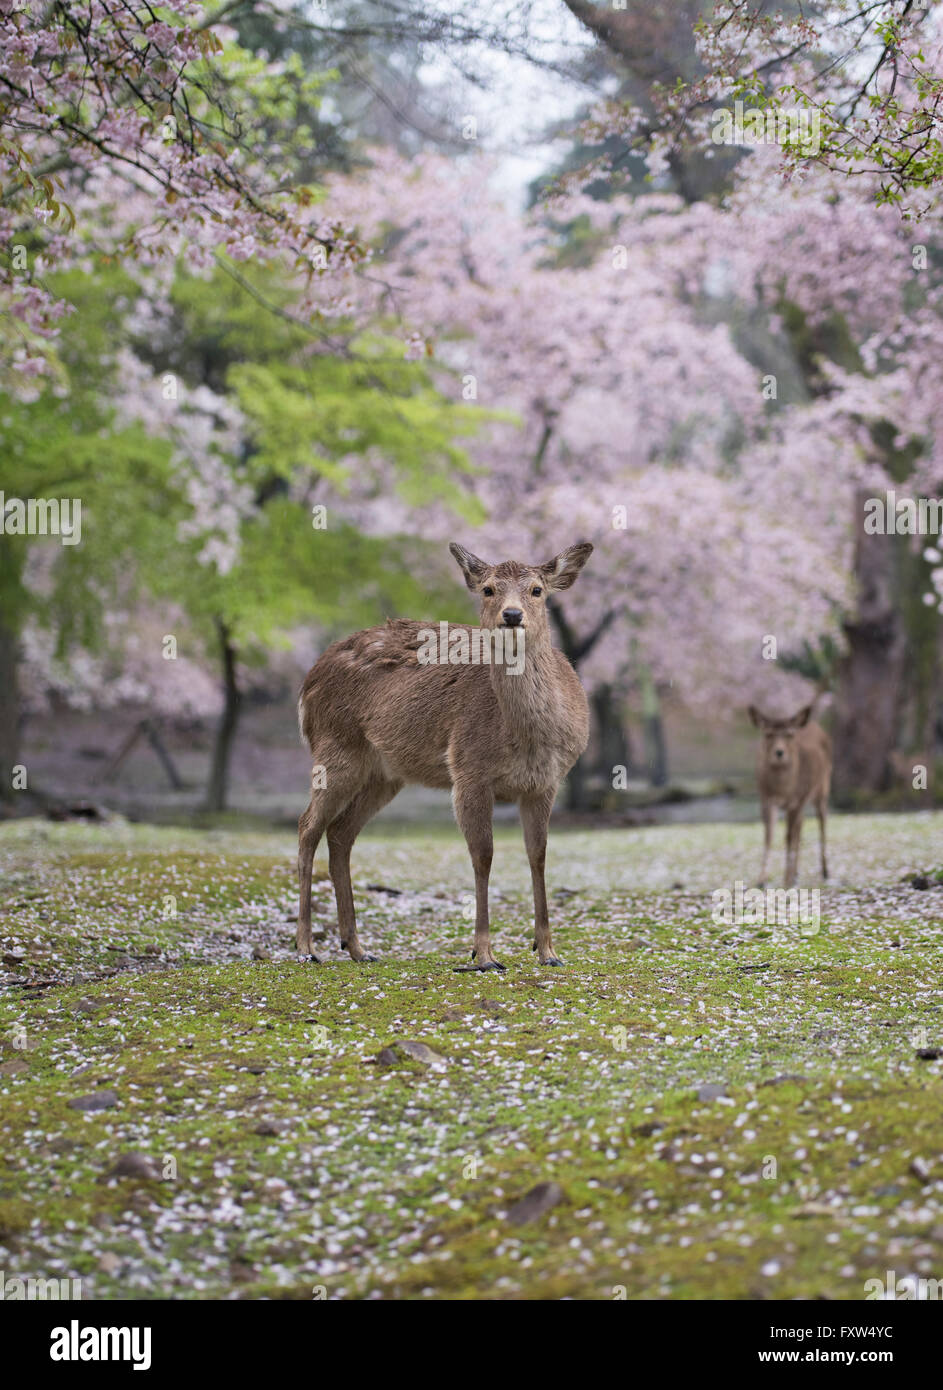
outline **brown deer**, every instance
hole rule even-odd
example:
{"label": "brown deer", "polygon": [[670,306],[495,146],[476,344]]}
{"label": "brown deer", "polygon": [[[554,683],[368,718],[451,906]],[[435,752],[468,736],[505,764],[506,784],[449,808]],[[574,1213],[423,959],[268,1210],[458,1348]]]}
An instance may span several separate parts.
{"label": "brown deer", "polygon": [[785,809],[787,822],[787,840],[785,888],[794,887],[797,877],[800,836],[805,806],[812,801],[819,821],[822,878],[828,879],[826,852],[826,819],[832,764],[830,739],[820,725],[809,722],[814,705],[807,705],[791,718],[778,720],[766,717],[752,704],[749,708],[750,719],[763,735],[757,756],[757,778],[765,831],[760,886],[766,885],[768,862],[777,807]]}
{"label": "brown deer", "polygon": [[[584,541],[537,566],[508,561],[493,566],[453,542],[449,548],[480,603],[481,627],[397,620],[357,633],[328,647],[306,676],[299,703],[299,726],[315,762],[310,804],[299,820],[300,905],[297,934],[297,951],[316,960],[311,951],[311,882],[314,853],[326,832],[341,944],[355,961],[371,961],[358,940],[350,873],[350,851],[362,827],[408,783],[451,789],[456,820],[466,839],[474,872],[476,896],[473,965],[465,969],[504,970],[493,956],[489,926],[488,885],[493,851],[492,818],[494,801],[518,802],[532,878],[536,949],[540,965],[560,966],[551,938],[544,878],[548,822],[560,783],[588,744],[588,706],[580,681],[564,655],[551,644],[546,599],[573,584],[594,547]],[[524,645],[520,663],[490,662],[487,635]],[[458,653],[436,661],[422,660],[435,629],[445,628]],[[473,637],[486,665],[462,660],[462,632],[467,653]]]}

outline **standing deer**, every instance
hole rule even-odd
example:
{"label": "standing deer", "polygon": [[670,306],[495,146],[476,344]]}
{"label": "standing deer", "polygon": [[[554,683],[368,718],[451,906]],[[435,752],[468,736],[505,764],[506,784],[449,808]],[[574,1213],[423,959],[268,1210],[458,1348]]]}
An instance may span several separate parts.
{"label": "standing deer", "polygon": [[751,705],[749,709],[750,718],[763,735],[757,756],[757,778],[765,830],[760,886],[766,885],[768,860],[778,806],[787,812],[787,840],[785,888],[794,887],[797,878],[799,845],[804,811],[809,800],[815,805],[820,831],[821,871],[824,879],[828,878],[826,854],[826,818],[832,763],[830,739],[820,725],[809,723],[814,705],[806,706],[791,718],[780,720],[768,718]]}
{"label": "standing deer", "polygon": [[493,849],[492,818],[494,801],[518,802],[533,885],[536,949],[540,965],[559,966],[549,927],[544,871],[549,818],[559,785],[588,744],[588,705],[580,681],[565,656],[551,645],[546,599],[573,584],[594,547],[585,541],[570,547],[545,564],[534,566],[511,561],[491,565],[454,542],[449,548],[464,576],[467,587],[479,597],[481,628],[449,624],[449,633],[465,632],[466,639],[508,635],[501,629],[517,629],[514,641],[525,644],[521,665],[423,663],[420,653],[431,625],[396,619],[331,644],[308,673],[299,699],[299,726],[315,762],[310,804],[299,820],[300,903],[296,949],[315,960],[311,950],[311,885],[313,857],[326,832],[341,944],[355,961],[370,961],[358,940],[350,873],[350,851],[362,827],[408,783],[451,789],[456,820],[466,839],[474,872],[476,896],[473,966],[476,970],[504,970],[493,956],[489,924],[488,888]]}

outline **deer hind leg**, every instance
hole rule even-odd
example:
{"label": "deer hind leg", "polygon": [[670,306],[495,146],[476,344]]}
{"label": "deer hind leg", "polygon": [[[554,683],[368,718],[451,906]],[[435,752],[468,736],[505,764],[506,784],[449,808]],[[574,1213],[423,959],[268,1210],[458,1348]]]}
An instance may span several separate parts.
{"label": "deer hind leg", "polygon": [[328,827],[329,868],[337,906],[340,944],[355,962],[370,962],[377,958],[364,952],[358,938],[350,870],[350,858],[353,845],[363,826],[400,791],[404,783],[374,776],[361,789],[344,810]]}
{"label": "deer hind leg", "polygon": [[522,799],[519,805],[526,849],[531,871],[534,903],[535,925],[535,936],[534,947],[541,965],[559,966],[563,963],[557,958],[552,941],[547,904],[544,873],[549,820],[555,796],[553,791],[539,797]]}
{"label": "deer hind leg", "polygon": [[[325,831],[357,793],[360,781],[343,756],[328,748],[318,747],[313,751],[314,765],[310,803],[299,820],[298,874],[299,878],[299,910],[295,949],[302,955],[312,956],[311,925],[311,892],[313,861],[317,847]],[[324,769],[324,786],[318,785],[320,768]]]}
{"label": "deer hind leg", "polygon": [[798,874],[798,859],[804,806],[796,808],[790,808],[787,813],[787,838],[785,887],[790,888],[795,886]]}
{"label": "deer hind leg", "polygon": [[776,804],[772,801],[765,801],[762,806],[762,813],[764,825],[764,847],[759,882],[761,888],[765,887],[768,879],[768,862],[772,844],[776,817]]}
{"label": "deer hind leg", "polygon": [[829,880],[826,851],[826,828],[827,806],[827,794],[818,798],[816,802],[816,812],[819,824],[821,867],[822,879]]}
{"label": "deer hind leg", "polygon": [[458,969],[493,970],[505,970],[504,966],[495,960],[491,946],[488,895],[489,879],[493,853],[493,834],[492,830],[493,798],[490,789],[456,783],[453,788],[453,801],[457,822],[465,837],[472,863],[475,878],[476,908],[473,956],[476,965]]}

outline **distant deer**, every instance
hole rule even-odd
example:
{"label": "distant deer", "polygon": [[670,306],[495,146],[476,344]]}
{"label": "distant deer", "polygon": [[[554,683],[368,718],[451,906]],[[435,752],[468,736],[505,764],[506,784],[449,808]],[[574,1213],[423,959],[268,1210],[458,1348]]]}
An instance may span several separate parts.
{"label": "distant deer", "polygon": [[547,563],[534,566],[511,561],[491,565],[453,542],[449,548],[480,603],[481,628],[445,623],[450,634],[506,636],[502,630],[517,629],[514,641],[525,644],[522,665],[421,662],[421,652],[432,624],[395,619],[330,645],[306,676],[299,702],[300,729],[315,761],[310,804],[299,820],[300,905],[297,932],[297,951],[311,957],[311,885],[313,857],[326,832],[341,944],[355,961],[371,961],[358,940],[350,873],[350,851],[362,827],[408,783],[451,789],[456,820],[467,841],[477,890],[472,970],[503,970],[491,951],[488,888],[493,849],[492,818],[494,801],[518,802],[532,878],[536,949],[540,965],[560,966],[551,938],[544,878],[548,823],[559,785],[588,744],[588,706],[580,681],[565,656],[551,645],[546,600],[573,583],[594,548],[585,542],[569,547]]}
{"label": "distant deer", "polygon": [[826,819],[832,764],[830,739],[820,725],[809,723],[814,705],[807,705],[791,718],[779,720],[768,718],[751,705],[748,710],[752,721],[761,731],[763,736],[757,756],[757,776],[765,833],[760,885],[765,886],[777,806],[785,809],[787,821],[787,841],[785,887],[794,887],[797,878],[799,845],[805,806],[812,801],[819,821],[822,878],[828,879],[826,852]]}

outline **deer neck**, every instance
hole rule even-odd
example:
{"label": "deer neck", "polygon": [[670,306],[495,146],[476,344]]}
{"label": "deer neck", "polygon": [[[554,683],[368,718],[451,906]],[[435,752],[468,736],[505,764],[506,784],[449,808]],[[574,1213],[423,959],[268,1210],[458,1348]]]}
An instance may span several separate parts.
{"label": "deer neck", "polygon": [[559,687],[559,675],[553,648],[547,634],[535,640],[526,639],[523,660],[517,673],[514,664],[492,665],[491,682],[508,731],[518,740],[525,743],[538,743],[545,737],[548,729],[559,726],[562,710]]}

